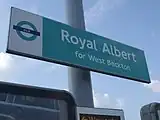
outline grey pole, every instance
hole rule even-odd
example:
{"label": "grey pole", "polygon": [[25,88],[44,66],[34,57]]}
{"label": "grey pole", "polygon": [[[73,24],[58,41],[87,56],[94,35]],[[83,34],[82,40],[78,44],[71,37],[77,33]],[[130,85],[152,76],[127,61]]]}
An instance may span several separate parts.
{"label": "grey pole", "polygon": [[[70,67],[68,69],[68,78],[69,90],[72,94],[73,95],[78,106],[83,107],[94,107],[93,98],[92,88],[91,77],[90,72],[82,69]],[[85,25],[84,16],[83,5],[82,0],[66,0],[66,12],[67,16],[68,24],[73,27],[76,28],[80,29],[85,30]]]}

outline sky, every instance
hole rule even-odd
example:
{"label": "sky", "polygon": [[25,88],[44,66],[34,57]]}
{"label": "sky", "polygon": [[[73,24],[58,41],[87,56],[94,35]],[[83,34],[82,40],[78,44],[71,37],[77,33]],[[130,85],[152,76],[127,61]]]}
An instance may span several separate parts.
{"label": "sky", "polygon": [[[159,13],[160,9],[160,0],[83,0],[84,11],[85,17],[85,22],[86,30],[93,33],[109,38],[140,49],[144,50],[150,75],[151,79],[151,84],[146,84],[130,80],[94,72],[91,72],[92,83],[94,99],[94,103],[95,107],[110,108],[119,108],[124,110],[125,118],[127,120],[140,120],[140,108],[144,105],[153,102],[160,102],[160,79],[159,68],[160,54],[157,52],[160,51],[159,43],[160,35],[160,23],[159,25],[160,17]],[[65,7],[65,0],[59,0],[55,1],[51,0],[46,1],[38,0],[0,0],[0,13],[1,17],[0,22],[1,29],[0,30],[1,35],[0,42],[0,80],[3,81],[18,83],[37,86],[46,87],[57,89],[64,89],[68,90],[68,79],[67,66],[60,65],[37,60],[19,56],[8,54],[6,52],[9,23],[10,9],[11,6],[19,8],[42,16],[47,17],[52,19],[63,23],[67,23]]]}

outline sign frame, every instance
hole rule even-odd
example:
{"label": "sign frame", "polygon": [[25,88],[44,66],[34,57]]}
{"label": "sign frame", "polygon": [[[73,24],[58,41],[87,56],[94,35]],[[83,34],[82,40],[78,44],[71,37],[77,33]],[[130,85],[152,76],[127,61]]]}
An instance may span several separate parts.
{"label": "sign frame", "polygon": [[[61,60],[56,58],[52,58],[51,60],[51,58],[43,57],[36,55],[32,55],[27,53],[21,52],[17,50],[9,49],[9,44],[11,29],[10,30],[11,26],[12,11],[13,9],[17,9],[19,8],[11,7],[10,22],[9,24],[8,39],[6,53],[9,53],[15,55],[31,58],[44,61],[52,63],[54,63],[67,66],[78,68],[90,71],[101,73],[107,75],[109,75],[117,77],[124,78],[130,80],[136,81],[139,82],[148,83],[152,82],[150,80],[149,72],[148,71],[148,67],[146,63],[146,69],[147,73],[145,74],[148,74],[148,78],[146,80],[144,79],[134,77],[136,76],[132,77],[134,76],[123,75],[119,73],[119,74],[111,72],[107,72],[103,70],[94,68],[89,66],[81,65],[78,63],[75,64],[70,62]],[[18,9],[24,12],[29,13],[33,15],[43,17],[41,16],[36,14],[20,9]],[[66,26],[71,28],[72,27],[66,24],[64,24],[60,22],[58,22],[54,20],[51,20],[57,23],[58,24],[62,24]],[[35,35],[29,38],[25,38],[31,41],[35,38]],[[97,35],[93,33],[91,33],[87,31],[85,31],[86,33],[98,36],[100,35]],[[22,34],[18,33],[21,37],[25,37]],[[80,30],[81,29],[72,28],[76,30]],[[120,44],[123,44],[117,41],[114,41]],[[133,47],[129,46],[132,48],[135,48]],[[144,57],[145,59],[145,55],[144,53]],[[103,39],[104,37],[101,36]],[[143,62],[146,62],[146,58],[145,61]],[[31,32],[33,32],[32,30]],[[108,39],[107,37],[106,39]],[[128,46],[127,44],[126,46]],[[136,47],[135,49],[137,49]]]}
{"label": "sign frame", "polygon": [[76,118],[76,104],[74,99],[72,95],[67,91],[63,90],[53,89],[41,87],[27,85],[19,84],[15,83],[5,82],[0,81],[0,93],[12,94],[21,95],[26,95],[35,97],[48,98],[58,100],[62,100],[66,102],[67,104],[67,112],[68,112],[67,116],[68,116],[67,120],[75,120]]}
{"label": "sign frame", "polygon": [[83,107],[77,107],[77,120],[80,120],[80,114],[86,114],[97,115],[101,115],[116,116],[120,116],[120,120],[125,120],[124,111],[122,109],[118,109],[104,108],[97,108]]}

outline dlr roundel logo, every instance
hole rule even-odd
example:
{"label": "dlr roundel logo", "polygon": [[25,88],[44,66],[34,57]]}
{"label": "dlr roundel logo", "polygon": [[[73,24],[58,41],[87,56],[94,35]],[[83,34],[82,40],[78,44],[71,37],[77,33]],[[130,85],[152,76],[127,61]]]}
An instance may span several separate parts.
{"label": "dlr roundel logo", "polygon": [[[16,32],[21,39],[28,41],[32,41],[36,39],[38,35],[39,36],[40,36],[40,32],[38,32],[37,28],[35,27],[36,26],[31,23],[32,22],[25,21],[21,21],[16,24],[18,25],[13,25],[13,29],[17,30],[16,31]],[[29,26],[27,28],[22,26]],[[28,34],[23,34],[26,33]]]}

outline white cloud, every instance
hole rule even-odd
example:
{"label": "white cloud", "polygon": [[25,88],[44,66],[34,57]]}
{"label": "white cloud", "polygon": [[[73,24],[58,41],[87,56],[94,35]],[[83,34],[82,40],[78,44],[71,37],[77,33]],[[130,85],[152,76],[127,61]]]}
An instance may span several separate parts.
{"label": "white cloud", "polygon": [[[124,99],[123,98],[119,98],[115,99],[116,98],[111,98],[107,93],[101,94],[103,93],[96,93],[93,89],[93,94],[94,106],[100,108],[109,108],[122,109],[124,106]],[[64,88],[66,89],[62,89],[68,91],[69,93],[69,89],[68,88]]]}
{"label": "white cloud", "polygon": [[144,86],[150,89],[154,92],[160,92],[160,81],[158,80],[152,80],[150,84],[144,84]]}
{"label": "white cloud", "polygon": [[85,19],[87,24],[91,24],[92,22],[96,23],[94,22],[97,21],[101,19],[108,14],[109,14],[110,11],[115,9],[123,5],[125,0],[97,0],[97,2],[90,8],[86,11],[85,12]]}
{"label": "white cloud", "polygon": [[110,97],[107,93],[102,94],[100,93],[95,93],[93,90],[93,94],[94,102],[95,107],[102,108],[115,108],[120,109],[124,107],[124,99],[120,98],[116,98],[118,99]]}
{"label": "white cloud", "polygon": [[0,52],[0,71],[6,70],[10,68],[13,60],[11,56],[2,52]]}
{"label": "white cloud", "polygon": [[106,94],[95,93],[93,94],[94,98],[93,96],[94,100],[94,103],[95,107],[104,107],[102,108],[110,107],[110,100],[109,95],[105,93]]}
{"label": "white cloud", "polygon": [[36,75],[36,71],[38,71],[44,74],[44,75],[48,74],[47,75],[56,70],[57,71],[60,67],[60,66],[47,63],[43,64],[44,62],[45,61],[41,61],[24,57],[17,56],[13,56],[10,54],[5,53],[1,52],[0,53],[0,79],[4,80],[5,81],[9,82],[13,81],[16,82],[20,81],[18,80],[19,78],[30,77],[26,74],[28,74],[35,72]]}
{"label": "white cloud", "polygon": [[14,69],[13,69],[15,64],[14,63],[14,59],[8,54],[1,52],[0,53],[0,79],[1,79],[5,81],[7,81],[9,79],[13,80],[12,79],[14,78],[11,79],[11,75],[12,71],[16,70]]}
{"label": "white cloud", "polygon": [[119,98],[117,99],[116,100],[117,104],[116,105],[117,108],[123,108],[124,106],[124,99],[123,98]]}

